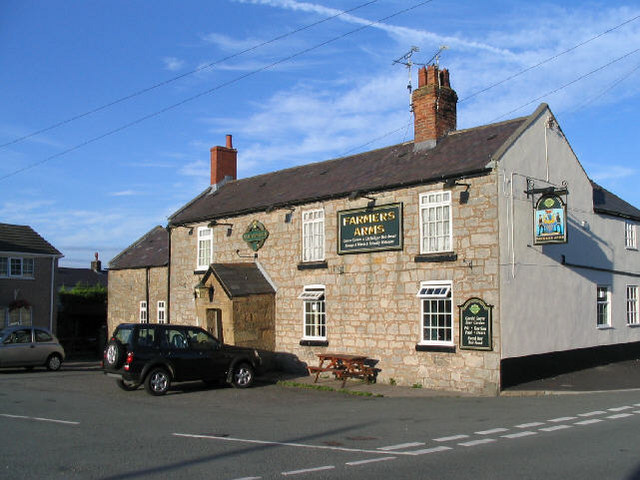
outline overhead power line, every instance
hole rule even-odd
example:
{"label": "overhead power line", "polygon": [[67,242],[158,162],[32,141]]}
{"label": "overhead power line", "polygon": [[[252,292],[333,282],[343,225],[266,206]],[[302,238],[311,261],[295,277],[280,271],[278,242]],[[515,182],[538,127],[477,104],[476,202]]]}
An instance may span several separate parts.
{"label": "overhead power line", "polygon": [[6,143],[0,144],[0,148],[6,147],[54,129],[77,120],[91,115],[151,91],[207,69],[210,69],[219,64],[283,39],[338,17],[362,8],[377,2],[379,0],[371,0],[348,10],[341,11],[336,14],[275,37],[271,39],[199,67],[195,69],[131,93],[85,112],[68,118],[12,140]]}
{"label": "overhead power line", "polygon": [[476,92],[458,101],[458,103],[464,102],[495,87],[505,83],[527,72],[553,60],[593,41],[607,34],[640,18],[640,14],[619,24],[591,38],[557,54],[547,58],[536,64],[528,67],[502,80]]}
{"label": "overhead power line", "polygon": [[234,78],[205,91],[199,93],[162,109],[139,118],[121,126],[62,151],[19,169],[13,171],[0,177],[0,181],[77,150],[83,147],[93,143],[171,110],[230,85],[280,64],[352,35],[372,26],[383,22],[407,12],[411,11],[432,2],[434,0],[425,0],[411,6],[395,12],[387,16],[371,22],[338,36],[297,52],[265,66]]}

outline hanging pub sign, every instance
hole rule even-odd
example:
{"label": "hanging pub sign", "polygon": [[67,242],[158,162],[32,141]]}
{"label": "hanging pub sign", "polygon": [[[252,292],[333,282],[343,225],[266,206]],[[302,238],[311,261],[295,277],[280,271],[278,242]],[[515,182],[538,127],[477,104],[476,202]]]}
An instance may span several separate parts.
{"label": "hanging pub sign", "polygon": [[243,239],[249,246],[254,252],[259,250],[264,244],[269,235],[269,233],[265,226],[259,221],[254,220],[249,226],[245,232],[242,236]]}
{"label": "hanging pub sign", "polygon": [[348,210],[338,212],[338,254],[358,253],[388,250],[402,250],[403,246],[403,203],[395,203],[379,206]]}
{"label": "hanging pub sign", "polygon": [[550,193],[541,196],[535,204],[534,215],[534,244],[567,243],[566,216],[566,206],[560,196],[554,193]]}
{"label": "hanging pub sign", "polygon": [[489,305],[479,298],[471,298],[463,304],[459,306],[460,312],[460,349],[486,350],[492,350],[492,312],[493,306]]}

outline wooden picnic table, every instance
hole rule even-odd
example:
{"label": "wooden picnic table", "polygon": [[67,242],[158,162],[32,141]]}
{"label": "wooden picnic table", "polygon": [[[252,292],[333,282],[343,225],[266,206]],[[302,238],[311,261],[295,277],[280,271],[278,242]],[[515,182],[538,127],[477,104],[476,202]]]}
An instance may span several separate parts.
{"label": "wooden picnic table", "polygon": [[373,367],[364,364],[368,357],[361,355],[355,355],[335,353],[320,353],[316,355],[319,359],[319,366],[307,366],[310,375],[315,374],[314,383],[317,383],[320,373],[325,372],[330,372],[338,379],[342,380],[342,387],[344,388],[347,378],[361,378],[371,382],[375,381],[376,371]]}

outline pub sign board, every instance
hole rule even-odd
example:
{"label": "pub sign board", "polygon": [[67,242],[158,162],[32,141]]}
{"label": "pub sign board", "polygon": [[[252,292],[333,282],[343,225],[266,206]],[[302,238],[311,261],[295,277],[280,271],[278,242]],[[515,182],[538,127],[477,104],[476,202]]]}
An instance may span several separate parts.
{"label": "pub sign board", "polygon": [[492,350],[492,312],[493,306],[489,305],[479,298],[470,298],[464,304],[459,306],[460,312],[460,349],[485,350]]}
{"label": "pub sign board", "polygon": [[542,244],[567,243],[566,214],[566,206],[562,199],[556,194],[547,194],[540,197],[540,199],[536,202],[534,212],[534,244],[538,245]]}
{"label": "pub sign board", "polygon": [[338,212],[338,254],[345,254],[392,250],[403,250],[403,203],[395,203],[385,205],[341,211]]}

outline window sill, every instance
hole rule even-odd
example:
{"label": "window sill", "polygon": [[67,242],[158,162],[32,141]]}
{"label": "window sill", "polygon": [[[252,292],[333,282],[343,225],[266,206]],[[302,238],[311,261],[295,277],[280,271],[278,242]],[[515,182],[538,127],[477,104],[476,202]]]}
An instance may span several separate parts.
{"label": "window sill", "polygon": [[600,330],[609,330],[613,329],[613,326],[609,325],[600,325],[602,326],[597,326],[597,329]]}
{"label": "window sill", "polygon": [[300,341],[300,345],[303,346],[310,346],[327,347],[330,343],[326,340],[307,340],[303,339],[301,340]]}
{"label": "window sill", "polygon": [[456,349],[455,345],[438,345],[420,344],[416,344],[415,348],[417,352],[418,351],[430,352],[449,353],[456,353]]}
{"label": "window sill", "polygon": [[640,328],[640,323],[637,323],[633,324],[627,324],[627,327],[632,328]]}
{"label": "window sill", "polygon": [[298,264],[297,267],[298,270],[302,270],[323,269],[327,269],[328,265],[326,261],[318,261],[314,262],[303,262]]}
{"label": "window sill", "polygon": [[414,262],[418,263],[435,262],[451,262],[456,261],[458,257],[456,253],[452,252],[447,253],[421,254],[414,257]]}

